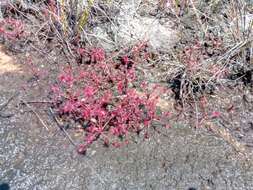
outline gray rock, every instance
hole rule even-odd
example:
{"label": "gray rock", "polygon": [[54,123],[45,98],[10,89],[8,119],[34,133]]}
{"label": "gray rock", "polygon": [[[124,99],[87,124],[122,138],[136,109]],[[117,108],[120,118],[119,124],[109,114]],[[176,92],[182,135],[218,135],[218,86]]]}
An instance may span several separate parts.
{"label": "gray rock", "polygon": [[[140,6],[141,1],[140,0],[136,1],[124,1],[118,5],[119,13],[114,17],[114,23],[109,23],[105,26],[96,27],[94,31],[94,35],[100,37],[99,44],[107,48],[109,44],[113,44],[109,41],[114,41],[114,47],[119,45],[123,47],[127,45],[131,45],[135,44],[140,41],[148,41],[151,46],[154,50],[161,51],[166,51],[170,49],[176,42],[178,38],[177,36],[177,32],[171,28],[171,25],[165,22],[166,23],[161,24],[157,18],[146,15],[143,16],[138,13]],[[108,31],[111,31],[109,36]]]}
{"label": "gray rock", "polygon": [[118,40],[120,43],[127,44],[133,44],[139,41],[143,41],[147,40],[151,46],[152,47],[156,50],[159,51],[165,51],[170,49],[175,43],[177,39],[176,31],[172,30],[168,25],[161,25],[157,19],[150,18],[148,17],[144,17],[138,16],[140,17],[132,18],[121,23],[117,34]]}

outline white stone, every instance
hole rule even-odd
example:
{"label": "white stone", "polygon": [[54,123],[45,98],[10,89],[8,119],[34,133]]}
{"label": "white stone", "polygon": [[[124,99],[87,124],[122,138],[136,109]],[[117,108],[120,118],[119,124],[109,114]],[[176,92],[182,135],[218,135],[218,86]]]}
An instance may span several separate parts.
{"label": "white stone", "polygon": [[124,44],[135,43],[139,41],[147,40],[150,44],[155,50],[165,51],[171,48],[172,45],[176,43],[177,38],[176,31],[173,30],[169,27],[171,26],[161,25],[157,19],[155,19],[147,17],[137,17],[139,18],[134,18],[120,25],[119,28],[117,35],[118,39],[119,42]]}
{"label": "white stone", "polygon": [[[114,40],[114,45],[118,45],[122,47],[129,46],[141,41],[148,41],[151,46],[154,50],[161,51],[166,51],[170,49],[176,42],[178,39],[176,30],[171,29],[171,27],[168,23],[162,24],[160,23],[158,18],[138,15],[137,11],[140,6],[141,0],[125,0],[118,7],[119,11],[118,15],[115,15],[115,24],[108,24],[106,27],[102,26],[97,27],[92,31],[96,34],[94,35],[99,37],[99,44],[106,48],[111,49],[112,43],[109,42]],[[106,34],[109,28],[112,32],[114,39],[109,39],[109,36]]]}
{"label": "white stone", "polygon": [[161,51],[165,51],[171,48],[172,45],[176,43],[177,37],[177,32],[171,29],[171,27],[167,24],[162,25],[157,18],[147,17],[143,17],[137,14],[137,10],[140,4],[141,0],[136,0],[134,1],[125,1],[120,8],[120,14],[117,19],[119,24],[118,29],[116,34],[116,38],[120,44],[131,44],[135,43],[139,41],[147,40],[154,49]]}

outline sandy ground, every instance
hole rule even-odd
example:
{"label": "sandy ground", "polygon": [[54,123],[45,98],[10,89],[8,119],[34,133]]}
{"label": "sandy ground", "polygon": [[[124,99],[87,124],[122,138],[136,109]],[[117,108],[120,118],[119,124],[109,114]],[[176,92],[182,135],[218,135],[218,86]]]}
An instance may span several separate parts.
{"label": "sandy ground", "polygon": [[[21,100],[27,99],[34,100],[40,100],[46,97],[46,93],[41,86],[34,82],[27,76],[27,67],[17,62],[17,57],[12,56],[1,50],[0,55],[0,105],[19,90],[19,94],[1,111],[0,124],[0,189],[23,190],[78,189],[83,190],[113,189],[118,190],[149,190],[153,189],[166,190],[195,190],[253,190],[253,160],[234,151],[234,149],[222,139],[203,129],[194,129],[179,125],[165,131],[161,130],[164,135],[153,132],[150,139],[136,138],[136,142],[131,142],[128,146],[118,149],[102,147],[98,144],[93,146],[86,156],[78,155],[74,148],[48,115],[44,106],[34,106],[48,126],[49,130],[44,128],[30,109],[19,104]],[[28,91],[21,89],[28,84],[33,89]],[[76,140],[75,134],[69,131],[70,135]]]}

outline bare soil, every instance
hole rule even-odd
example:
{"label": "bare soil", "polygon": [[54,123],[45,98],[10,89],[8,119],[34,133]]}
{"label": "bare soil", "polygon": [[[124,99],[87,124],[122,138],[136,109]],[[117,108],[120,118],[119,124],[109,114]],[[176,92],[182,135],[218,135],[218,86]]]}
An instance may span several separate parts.
{"label": "bare soil", "polygon": [[[252,106],[241,106],[243,97],[238,90],[238,95],[234,94],[233,102],[235,106],[233,114],[222,116],[227,119],[214,121],[218,126],[228,119],[231,127],[229,130],[236,139],[247,146],[246,153],[237,152],[231,144],[207,129],[195,129],[178,123],[169,129],[155,128],[161,132],[151,131],[151,137],[145,141],[142,134],[128,145],[120,149],[106,148],[96,143],[85,156],[77,154],[75,149],[49,115],[46,103],[36,103],[30,104],[47,126],[49,130],[44,127],[30,108],[22,104],[21,101],[47,101],[47,90],[50,85],[49,79],[56,73],[35,78],[28,72],[31,67],[27,65],[25,59],[28,55],[13,55],[2,48],[0,52],[0,105],[5,102],[18,91],[18,93],[8,105],[0,111],[0,188],[8,188],[12,190],[45,189],[95,189],[115,189],[119,190],[154,189],[166,190],[183,189],[195,189],[202,190],[213,189],[222,190],[226,189],[245,190],[253,190],[253,160],[251,155],[252,151]],[[37,65],[42,70],[46,67],[45,60],[38,54]],[[76,142],[80,140],[78,134],[69,129],[69,133]],[[57,65],[50,63],[50,68],[53,72]],[[223,105],[216,102],[217,107]]]}

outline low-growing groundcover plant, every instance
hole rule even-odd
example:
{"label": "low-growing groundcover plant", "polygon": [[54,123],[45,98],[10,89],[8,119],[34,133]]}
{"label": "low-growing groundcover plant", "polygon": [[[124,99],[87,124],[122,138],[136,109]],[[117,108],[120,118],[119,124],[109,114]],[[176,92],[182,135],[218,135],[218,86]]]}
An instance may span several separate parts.
{"label": "low-growing groundcover plant", "polygon": [[[52,88],[54,103],[54,107],[58,112],[60,116],[71,119],[79,123],[85,133],[84,143],[79,146],[78,153],[84,153],[90,145],[99,139],[102,139],[104,146],[112,145],[118,147],[128,143],[130,133],[139,133],[143,130],[147,130],[151,125],[153,121],[161,121],[165,113],[158,114],[157,107],[158,93],[155,91],[162,88],[157,88],[150,90],[147,83],[140,81],[136,68],[139,63],[138,60],[143,60],[142,52],[144,45],[142,44],[134,47],[130,54],[117,57],[113,59],[106,56],[104,50],[100,48],[85,49],[81,48],[77,49],[78,56],[82,57],[84,56],[88,57],[88,62],[74,67],[70,66],[63,69],[62,73],[59,75],[57,83]],[[145,136],[148,136],[146,132]]]}
{"label": "low-growing groundcover plant", "polygon": [[24,26],[21,20],[11,18],[8,18],[0,20],[0,35],[5,38],[9,40],[14,40],[19,39],[23,37],[25,37],[24,28]]}
{"label": "low-growing groundcover plant", "polygon": [[[130,135],[134,133],[138,134],[144,130],[144,137],[148,139],[148,128],[152,126],[152,122],[157,121],[163,126],[168,126],[165,121],[168,113],[164,113],[158,109],[157,104],[159,93],[165,90],[157,86],[151,88],[142,75],[141,71],[137,71],[137,67],[149,60],[149,55],[146,42],[141,42],[128,51],[123,49],[108,56],[103,48],[97,47],[89,47],[83,46],[79,40],[78,34],[76,34],[76,39],[68,41],[72,34],[68,36],[65,30],[64,38],[74,56],[71,63],[62,70],[51,89],[53,104],[53,108],[57,116],[69,120],[73,120],[78,123],[84,133],[84,142],[78,146],[77,151],[80,153],[85,153],[88,147],[96,141],[101,140],[105,146],[111,145],[115,147],[119,147],[129,142]],[[25,33],[25,24],[22,19],[12,18],[12,15],[5,14],[5,18],[0,23],[0,33],[2,38],[14,43],[22,38],[26,38]],[[48,10],[42,14],[47,18],[52,14],[52,18],[56,18],[53,9],[55,5],[49,2]],[[41,27],[36,34],[42,31]],[[28,60],[29,64],[33,60]],[[54,28],[54,22],[51,27]],[[57,34],[61,34],[58,30]],[[37,74],[33,71],[32,74]],[[54,34],[52,29],[52,35]]]}

